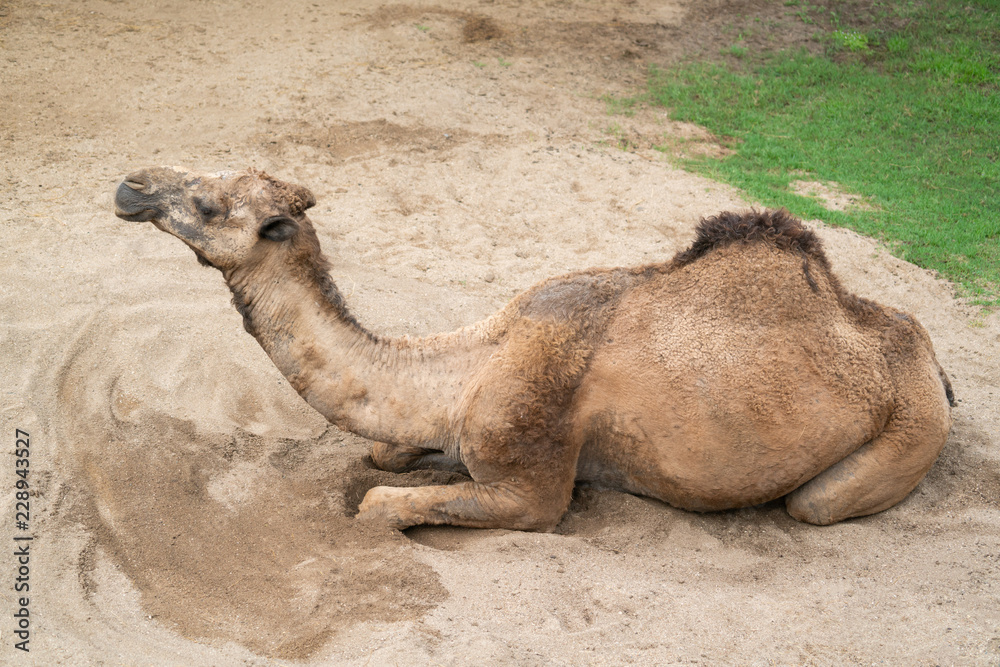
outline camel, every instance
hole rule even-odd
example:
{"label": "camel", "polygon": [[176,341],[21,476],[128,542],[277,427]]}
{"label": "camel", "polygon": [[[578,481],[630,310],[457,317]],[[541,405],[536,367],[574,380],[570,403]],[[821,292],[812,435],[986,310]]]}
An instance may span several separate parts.
{"label": "camel", "polygon": [[413,488],[372,487],[363,498],[356,518],[402,529],[424,523],[551,532],[569,507],[575,484],[586,484],[651,497],[685,510],[710,511],[752,506],[783,497],[789,515],[819,526],[878,512],[900,502],[923,479],[948,438],[954,396],[924,328],[910,315],[848,293],[834,275],[817,236],[785,211],[726,212],[700,221],[693,245],[668,261],[634,267],[582,270],[542,281],[484,320],[456,331],[422,338],[383,338],[363,328],[347,310],[305,211],[316,204],[312,192],[255,170],[210,174],[159,166],[131,173],[115,192],[116,216],[129,221],[147,221],[187,243],[201,263],[220,270],[246,327],[299,394],[332,424],[374,441],[371,456],[377,466],[392,473],[427,468],[464,472],[471,481]]}

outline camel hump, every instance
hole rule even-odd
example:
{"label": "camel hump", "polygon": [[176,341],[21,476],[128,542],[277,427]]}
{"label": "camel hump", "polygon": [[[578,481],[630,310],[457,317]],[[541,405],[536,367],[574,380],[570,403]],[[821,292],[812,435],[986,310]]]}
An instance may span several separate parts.
{"label": "camel hump", "polygon": [[696,239],[689,249],[679,254],[675,259],[678,265],[686,265],[705,255],[712,250],[738,243],[768,243],[780,249],[799,252],[817,259],[825,266],[827,263],[819,237],[785,209],[774,210],[733,212],[723,212],[718,215],[702,219],[696,230]]}

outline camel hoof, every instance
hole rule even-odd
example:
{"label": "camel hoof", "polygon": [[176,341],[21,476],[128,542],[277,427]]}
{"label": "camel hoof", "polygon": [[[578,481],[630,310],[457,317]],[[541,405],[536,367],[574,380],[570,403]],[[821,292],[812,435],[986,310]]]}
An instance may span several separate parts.
{"label": "camel hoof", "polygon": [[786,510],[791,517],[801,522],[819,526],[824,526],[836,523],[842,519],[831,516],[829,509],[807,499],[803,499],[797,496],[790,496],[786,498]]}
{"label": "camel hoof", "polygon": [[409,522],[392,510],[389,503],[392,492],[397,490],[390,487],[373,487],[366,494],[359,506],[359,512],[354,519],[365,523],[382,525],[402,531],[415,523]]}

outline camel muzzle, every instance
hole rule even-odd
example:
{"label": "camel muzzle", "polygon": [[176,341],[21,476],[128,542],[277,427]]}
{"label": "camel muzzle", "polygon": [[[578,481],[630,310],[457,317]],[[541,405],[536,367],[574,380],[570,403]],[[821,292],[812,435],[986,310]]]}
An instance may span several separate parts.
{"label": "camel muzzle", "polygon": [[161,211],[152,203],[153,197],[145,193],[148,188],[146,181],[138,177],[130,176],[118,186],[115,197],[115,215],[122,219],[130,221],[149,221]]}

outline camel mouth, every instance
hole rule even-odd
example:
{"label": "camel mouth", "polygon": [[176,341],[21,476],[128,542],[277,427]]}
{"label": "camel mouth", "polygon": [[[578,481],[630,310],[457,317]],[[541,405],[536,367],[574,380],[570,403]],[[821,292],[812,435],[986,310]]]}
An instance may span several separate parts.
{"label": "camel mouth", "polygon": [[121,219],[134,222],[146,222],[152,220],[159,212],[156,208],[146,208],[136,212],[131,212],[125,211],[116,206],[115,215]]}

